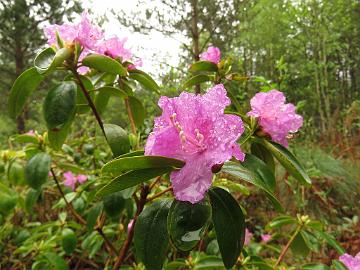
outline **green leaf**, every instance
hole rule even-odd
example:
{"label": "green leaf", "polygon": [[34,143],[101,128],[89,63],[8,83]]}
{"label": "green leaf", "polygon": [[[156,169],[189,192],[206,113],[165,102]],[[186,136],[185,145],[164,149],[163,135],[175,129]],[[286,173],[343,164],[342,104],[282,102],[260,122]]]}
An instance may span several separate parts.
{"label": "green leaf", "polygon": [[114,175],[118,175],[124,172],[132,170],[146,169],[157,168],[169,167],[176,168],[182,168],[185,164],[183,161],[176,159],[160,156],[129,156],[120,158],[120,157],[109,162],[105,164],[102,168],[102,173],[110,173]]}
{"label": "green leaf", "polygon": [[100,114],[103,113],[108,104],[110,97],[110,93],[107,93],[106,91],[102,91],[98,93],[97,94],[95,98],[95,103],[94,103],[97,110]]}
{"label": "green leaf", "polygon": [[76,235],[72,229],[66,228],[62,231],[61,235],[61,239],[62,247],[66,254],[70,254],[74,251],[76,247],[77,241]]}
{"label": "green leaf", "polygon": [[156,93],[160,94],[160,88],[157,84],[152,78],[151,76],[150,76],[146,73],[142,71],[138,70],[134,69],[136,70],[130,70],[129,72],[129,76],[130,78],[135,80],[141,84],[145,89],[156,92]]}
{"label": "green leaf", "polygon": [[119,159],[127,157],[142,156],[143,156],[145,152],[143,151],[145,150],[139,150],[131,152],[118,156],[116,159]]}
{"label": "green leaf", "polygon": [[132,113],[134,122],[137,127],[142,125],[144,121],[146,114],[145,108],[139,99],[131,96],[129,96],[128,99],[130,109]]}
{"label": "green leaf", "polygon": [[68,59],[71,55],[72,53],[70,49],[68,48],[62,48],[56,51],[53,48],[49,47],[40,52],[36,57],[34,61],[34,65],[37,70],[38,73],[42,74],[55,68],[62,65],[64,61]]}
{"label": "green leaf", "polygon": [[177,260],[169,262],[164,268],[166,270],[173,270],[184,269],[188,269],[188,267],[185,260],[183,259],[177,259]]}
{"label": "green leaf", "polygon": [[44,254],[45,257],[51,265],[52,266],[53,266],[55,270],[69,270],[69,268],[66,262],[63,258],[56,254],[52,252],[48,252]]}
{"label": "green leaf", "polygon": [[62,146],[66,140],[67,137],[70,132],[72,123],[73,122],[72,119],[71,119],[61,127],[57,129],[48,130],[48,137],[49,143],[51,148],[55,150],[59,150],[63,147]]}
{"label": "green leaf", "polygon": [[235,264],[243,246],[245,235],[245,219],[242,211],[236,200],[227,192],[220,188],[216,187],[209,190],[208,193],[212,209],[212,219],[217,237],[217,239],[224,264],[226,268],[230,268]]}
{"label": "green leaf", "polygon": [[126,76],[127,72],[126,68],[122,66],[119,62],[109,57],[104,55],[94,54],[89,54],[82,60],[82,64],[85,66],[95,69],[101,72],[104,72],[113,74],[117,74],[121,76]]}
{"label": "green leaf", "polygon": [[[77,93],[76,102],[77,108],[76,112],[79,113],[85,113],[89,111],[90,109],[90,105],[89,107],[87,99],[83,91],[79,85],[77,85]],[[91,99],[94,100],[95,91],[94,93],[93,89],[94,91],[94,87],[90,79],[89,78],[85,76],[79,75],[81,81],[84,86],[85,89],[88,93]]]}
{"label": "green leaf", "polygon": [[199,61],[191,65],[190,70],[192,72],[207,71],[212,72],[216,72],[218,70],[218,66],[214,63],[207,61]]}
{"label": "green leaf", "polygon": [[328,266],[324,264],[314,263],[311,263],[303,265],[301,269],[304,270],[330,270],[330,266],[329,268]]}
{"label": "green leaf", "polygon": [[40,189],[40,188],[46,181],[48,177],[48,172],[50,171],[51,157],[46,153],[38,153],[29,160],[26,166],[25,170],[25,174],[28,185],[34,189]]}
{"label": "green leaf", "polygon": [[229,80],[241,81],[242,82],[249,80],[249,77],[243,75],[238,73],[233,73],[226,75],[226,79]]}
{"label": "green leaf", "polygon": [[204,201],[194,204],[189,202],[181,201],[174,200],[170,208],[167,220],[167,229],[173,244],[179,249],[183,251],[188,251],[195,247],[198,242],[201,238],[206,228],[206,225],[209,220],[211,216],[211,209],[208,203]]}
{"label": "green leaf", "polygon": [[139,216],[135,225],[134,242],[136,254],[138,258],[145,266],[149,270],[161,270],[166,257],[166,251],[168,246],[169,238],[167,231],[167,216],[169,211],[171,200],[157,200],[145,208]]}
{"label": "green leaf", "polygon": [[293,224],[297,224],[297,220],[294,218],[290,216],[279,216],[274,219],[269,223],[268,227],[272,229],[275,228],[279,228],[285,225]]}
{"label": "green leaf", "polygon": [[25,211],[30,214],[33,212],[33,207],[36,203],[41,193],[41,190],[29,189],[29,190],[26,195],[25,200]]}
{"label": "green leaf", "polygon": [[71,81],[63,81],[61,84],[54,88],[49,91],[44,101],[43,108],[44,117],[48,128],[51,129],[59,129],[65,124],[72,119],[75,113],[76,107],[76,84]]}
{"label": "green leaf", "polygon": [[86,220],[87,222],[86,226],[88,231],[92,231],[95,225],[97,219],[101,212],[103,208],[103,203],[101,202],[96,204],[91,208],[90,208],[89,212],[88,212]]}
{"label": "green leaf", "polygon": [[118,98],[124,99],[128,96],[124,90],[117,88],[109,86],[103,86],[105,87],[101,87],[95,90],[100,93],[103,92],[105,92],[111,96],[120,97]]}
{"label": "green leaf", "polygon": [[17,78],[12,87],[10,91],[9,102],[9,113],[11,117],[15,119],[22,111],[27,99],[30,95],[38,86],[42,81],[45,78],[37,72],[35,68],[30,68],[25,71]]}
{"label": "green leaf", "polygon": [[323,239],[332,247],[341,255],[345,253],[346,252],[344,248],[339,244],[333,236],[325,232],[321,231],[316,231],[315,234],[319,237]]}
{"label": "green leaf", "polygon": [[310,250],[306,242],[306,240],[304,236],[301,231],[295,236],[293,243],[292,241],[291,246],[291,248],[293,252],[295,255],[299,255],[305,257],[309,254]]}
{"label": "green leaf", "polygon": [[29,143],[38,144],[39,142],[38,138],[34,135],[26,134],[21,134],[17,135],[14,135],[16,136],[12,137],[13,140],[20,143]]}
{"label": "green leaf", "polygon": [[274,270],[274,268],[265,261],[265,260],[258,256],[253,255],[251,256],[250,257],[250,261],[246,263],[246,265],[253,266],[257,269],[260,270]]}
{"label": "green leaf", "polygon": [[239,192],[245,195],[250,195],[250,192],[248,188],[247,187],[235,182],[222,178],[221,179],[217,179],[213,182],[213,186],[216,186],[227,190],[230,192]]}
{"label": "green leaf", "polygon": [[126,202],[124,197],[122,191],[119,191],[106,196],[103,198],[104,210],[109,217],[113,217],[114,218],[119,216],[124,208],[125,208],[125,202]]}
{"label": "green leaf", "polygon": [[311,180],[303,167],[296,158],[291,152],[281,145],[277,143],[268,141],[263,139],[262,139],[260,140],[259,140],[261,144],[265,146],[273,155],[285,168],[294,178],[298,180],[301,184],[309,186],[311,184]]}
{"label": "green leaf", "polygon": [[270,151],[261,144],[257,143],[252,143],[251,146],[251,153],[262,160],[262,161],[266,163],[266,165],[270,168],[273,173],[275,173],[275,164],[274,159]]}
{"label": "green leaf", "polygon": [[9,164],[7,174],[9,182],[15,185],[20,185],[24,184],[25,180],[25,171],[23,166],[17,162],[16,161]]}
{"label": "green leaf", "polygon": [[113,87],[108,86],[104,86],[97,89],[96,88],[96,92],[98,92],[95,99],[95,106],[100,113],[104,111],[107,105],[110,98],[111,97],[117,97],[123,99],[127,98],[127,93],[123,90]]}
{"label": "green leaf", "polygon": [[197,74],[189,79],[183,84],[182,89],[185,89],[201,83],[210,81],[214,80],[208,75],[202,74]]}
{"label": "green leaf", "polygon": [[275,177],[273,173],[269,168],[262,160],[251,154],[246,154],[244,162],[242,162],[242,165],[246,168],[252,171],[257,174],[259,179],[261,179],[266,186],[272,193],[275,191],[276,183]]}
{"label": "green leaf", "polygon": [[322,231],[324,226],[320,221],[312,220],[310,222],[306,224],[306,227],[309,228],[313,229],[317,231]]}
{"label": "green leaf", "polygon": [[333,260],[332,262],[332,266],[336,267],[335,268],[335,270],[348,270],[348,268],[341,262],[337,260]]}
{"label": "green leaf", "polygon": [[18,199],[18,196],[13,191],[9,189],[10,192],[7,192],[7,190],[0,190],[0,214],[4,215],[5,216],[11,212],[15,207],[17,203]]}
{"label": "green leaf", "polygon": [[121,155],[130,151],[130,144],[129,137],[126,131],[121,127],[117,125],[111,124],[104,124],[104,127],[107,141],[110,147],[114,157],[120,156]]}
{"label": "green leaf", "polygon": [[226,269],[223,262],[221,258],[216,256],[206,256],[197,260],[193,268],[193,270],[219,270]]}
{"label": "green leaf", "polygon": [[280,203],[273,194],[259,174],[245,167],[240,163],[236,162],[226,162],[223,167],[221,171],[230,175],[234,176],[250,183],[265,191],[265,193],[274,206],[276,210],[281,212],[284,210],[283,209]]}
{"label": "green leaf", "polygon": [[101,188],[96,194],[96,196],[101,197],[111,194],[118,191],[123,190],[136,185],[154,178],[169,172],[174,169],[170,167],[162,167],[160,168],[143,169],[134,171],[130,171],[119,176],[110,181],[110,182]]}

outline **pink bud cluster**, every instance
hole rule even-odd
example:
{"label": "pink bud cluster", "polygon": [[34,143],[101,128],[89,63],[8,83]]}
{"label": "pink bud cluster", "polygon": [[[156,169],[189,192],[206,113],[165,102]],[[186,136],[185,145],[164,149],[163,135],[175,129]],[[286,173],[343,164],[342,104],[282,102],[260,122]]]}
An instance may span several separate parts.
{"label": "pink bud cluster", "polygon": [[72,173],[73,172],[68,171],[63,174],[64,178],[64,182],[63,182],[65,186],[69,187],[73,190],[75,190],[76,186],[77,183],[81,184],[85,182],[87,180],[87,176],[85,175],[80,174],[76,176]]}
{"label": "pink bud cluster", "polygon": [[258,93],[252,98],[250,102],[252,110],[246,115],[258,118],[259,124],[263,131],[270,135],[272,140],[281,144],[286,147],[288,146],[287,138],[289,134],[297,132],[303,123],[303,118],[295,112],[295,106],[290,103],[285,103],[286,98],[283,93],[277,90],[270,90],[272,91]]}
{"label": "pink bud cluster", "polygon": [[[81,21],[79,23],[75,24],[50,25],[43,30],[48,40],[48,44],[57,47],[57,33],[66,46],[71,46],[78,42],[81,46],[82,50],[79,60],[80,61],[87,55],[90,53],[94,53],[101,54],[120,59],[122,62],[129,61],[132,57],[132,52],[124,46],[128,38],[120,38],[116,36],[108,38],[104,38],[104,32],[97,26],[92,24],[86,11],[82,13]],[[142,65],[142,61],[135,61],[129,68],[133,69]],[[80,67],[78,71],[83,74],[88,71],[88,67]]]}
{"label": "pink bud cluster", "polygon": [[339,257],[339,260],[350,270],[360,270],[360,252],[354,257],[346,253]]}
{"label": "pink bud cluster", "polygon": [[220,61],[221,57],[221,53],[219,48],[212,46],[210,46],[207,50],[207,51],[200,54],[200,60],[212,62],[216,64],[218,64]]}

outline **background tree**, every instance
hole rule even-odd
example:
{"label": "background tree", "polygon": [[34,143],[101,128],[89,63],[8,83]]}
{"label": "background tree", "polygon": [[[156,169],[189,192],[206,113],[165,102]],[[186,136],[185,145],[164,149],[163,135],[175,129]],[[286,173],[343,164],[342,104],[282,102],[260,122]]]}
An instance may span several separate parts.
{"label": "background tree", "polygon": [[[30,64],[39,47],[43,46],[45,42],[43,35],[43,27],[45,23],[61,23],[66,19],[71,20],[73,12],[80,12],[81,8],[79,2],[66,0],[48,0],[44,1],[40,0],[2,0],[0,3],[0,62],[0,89],[2,97],[6,95],[16,77],[20,75]],[[26,109],[24,114],[17,118],[17,128],[20,133],[25,132],[25,122],[27,111]],[[6,109],[6,99],[2,99],[1,109],[4,113]]]}
{"label": "background tree", "polygon": [[[236,36],[235,26],[240,22],[237,19],[237,12],[240,1],[236,0],[227,1],[223,0],[216,1],[200,0],[178,0],[174,1],[168,0],[161,0],[161,8],[158,8],[158,4],[151,5],[146,1],[141,0],[137,2],[138,9],[131,14],[126,14],[125,12],[117,13],[117,17],[122,24],[131,28],[135,31],[146,33],[155,30],[177,39],[180,39],[184,52],[183,59],[186,67],[190,62],[199,60],[199,56],[206,48],[210,43],[223,49],[228,48],[227,44],[231,44],[231,40]],[[200,87],[196,86],[196,92],[200,93]],[[141,7],[149,6],[145,9]]]}

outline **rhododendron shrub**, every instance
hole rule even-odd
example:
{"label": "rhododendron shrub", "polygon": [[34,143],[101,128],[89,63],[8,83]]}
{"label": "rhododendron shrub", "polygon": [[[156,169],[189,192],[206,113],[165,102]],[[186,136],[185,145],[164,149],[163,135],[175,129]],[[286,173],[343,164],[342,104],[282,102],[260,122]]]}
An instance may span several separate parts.
{"label": "rhododendron shrub", "polygon": [[[281,215],[269,223],[266,234],[248,226],[245,221],[251,218],[253,213],[245,211],[244,203],[252,185],[268,197],[269,208],[285,212],[284,207],[276,197],[275,159],[287,171],[291,181],[304,190],[311,185],[311,180],[300,162],[291,152],[291,134],[297,132],[302,124],[302,117],[295,112],[295,106],[285,102],[285,95],[277,90],[257,94],[242,105],[228,90],[228,84],[238,85],[237,91],[242,91],[241,82],[250,79],[233,69],[231,58],[221,57],[220,49],[212,46],[200,55],[201,60],[189,66],[189,79],[180,85],[182,91],[174,97],[166,97],[154,79],[140,68],[142,63],[126,46],[126,37],[106,37],[106,32],[91,22],[89,15],[84,12],[79,23],[49,26],[44,30],[50,46],[39,53],[34,60],[34,66],[22,73],[12,87],[9,99],[9,113],[15,119],[22,111],[33,91],[45,80],[48,89],[43,100],[43,115],[47,128],[46,132],[34,131],[15,136],[11,140],[25,146],[20,150],[0,153],[7,169],[22,170],[7,174],[9,179],[15,175],[24,178],[17,193],[11,184],[9,189],[0,186],[0,214],[6,217],[17,207],[24,208],[23,216],[30,219],[38,234],[17,242],[21,246],[12,253],[27,251],[23,258],[32,263],[33,269],[67,269],[67,263],[73,270],[97,257],[88,267],[119,269],[125,265],[149,269],[198,269],[211,262],[211,269],[252,268],[261,264],[265,269],[287,268],[284,257],[290,247],[294,250],[309,242],[304,238],[311,235],[311,241],[324,239],[342,255],[345,251],[324,230],[322,225],[305,215],[295,217]],[[104,112],[109,108],[109,98],[122,101],[128,118],[119,125],[104,122]],[[158,99],[159,113],[155,118],[153,127],[145,126],[146,109],[138,91],[140,87]],[[271,258],[265,260],[260,257],[262,250],[275,243],[279,245],[270,252]],[[37,210],[41,202],[54,202],[48,214]],[[352,268],[357,259],[344,255],[340,260]],[[193,249],[203,252],[213,248],[213,255],[205,258]],[[34,215],[39,215],[45,223],[33,222]],[[201,93],[192,93],[194,85],[200,85]],[[290,227],[282,235],[284,225]],[[17,160],[25,164],[23,169]],[[251,106],[250,112],[244,111]]]}

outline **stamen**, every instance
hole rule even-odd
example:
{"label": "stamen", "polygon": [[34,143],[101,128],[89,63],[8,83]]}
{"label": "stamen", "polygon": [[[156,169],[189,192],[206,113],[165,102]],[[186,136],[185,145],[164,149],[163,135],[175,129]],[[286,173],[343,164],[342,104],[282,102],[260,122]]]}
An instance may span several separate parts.
{"label": "stamen", "polygon": [[179,133],[180,138],[182,143],[185,143],[186,141],[186,136],[184,132],[184,131],[181,130]]}
{"label": "stamen", "polygon": [[200,144],[202,144],[203,140],[204,140],[204,136],[202,135],[198,129],[195,129],[196,135],[196,137]]}

